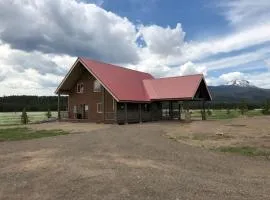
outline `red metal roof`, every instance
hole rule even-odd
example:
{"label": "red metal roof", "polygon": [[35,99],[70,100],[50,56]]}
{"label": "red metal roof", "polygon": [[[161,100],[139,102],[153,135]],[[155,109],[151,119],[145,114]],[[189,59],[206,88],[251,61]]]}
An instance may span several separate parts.
{"label": "red metal roof", "polygon": [[194,96],[198,88],[200,83],[203,78],[203,74],[196,74],[198,75],[193,75],[174,77],[156,79],[148,80],[144,80],[144,86],[148,94],[148,96],[151,100],[172,99],[192,99]]}
{"label": "red metal roof", "polygon": [[149,74],[117,66],[96,61],[85,58],[78,58],[84,65],[86,67],[92,72],[113,95],[120,101],[150,101],[146,92],[144,88],[143,81],[145,79],[153,79],[153,76]]}
{"label": "red metal roof", "polygon": [[[152,100],[179,99],[192,99],[196,93],[200,83],[204,78],[202,74],[174,77],[154,79],[154,77],[150,74],[129,69],[113,65],[100,62],[85,58],[77,58],[79,59],[75,62],[79,61],[87,68],[89,72],[93,74],[112,95],[119,101],[144,102],[148,102]],[[72,70],[72,68],[68,74],[57,89],[56,93],[60,91],[62,86],[67,79]],[[74,66],[76,66],[76,62]]]}

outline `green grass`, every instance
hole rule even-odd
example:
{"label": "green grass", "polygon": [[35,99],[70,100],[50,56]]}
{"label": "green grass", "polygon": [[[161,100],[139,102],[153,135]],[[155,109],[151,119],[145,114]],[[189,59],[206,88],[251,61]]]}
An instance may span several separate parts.
{"label": "green grass", "polygon": [[[228,114],[226,109],[217,109],[215,110],[210,110],[212,111],[212,115],[210,116],[207,115],[207,119],[214,120],[229,119],[236,118],[241,116],[241,114],[239,110],[231,109],[229,114]],[[256,109],[254,110],[249,110],[249,111],[245,113],[245,116],[251,117],[256,116],[261,116],[262,114],[261,110],[260,109]],[[192,110],[191,118],[201,118],[201,111],[199,110]]]}
{"label": "green grass", "polygon": [[270,158],[270,152],[269,150],[265,150],[259,149],[255,147],[245,146],[241,147],[220,147],[216,149],[217,151],[224,152],[237,153],[246,156],[264,156],[268,158]]}
{"label": "green grass", "polygon": [[24,127],[20,127],[16,128],[12,128],[0,129],[0,141],[11,141],[22,140],[26,140],[38,138],[55,136],[68,134],[70,133],[60,130],[34,130]]}
{"label": "green grass", "polygon": [[[3,125],[16,125],[21,123],[21,112],[2,112],[4,113],[0,113],[0,126]],[[27,112],[27,114],[29,118],[30,122],[36,122],[44,120],[48,119],[47,118],[45,115],[46,112],[45,111],[43,112]],[[50,112],[52,113],[52,117],[56,117],[57,116],[57,112]]]}

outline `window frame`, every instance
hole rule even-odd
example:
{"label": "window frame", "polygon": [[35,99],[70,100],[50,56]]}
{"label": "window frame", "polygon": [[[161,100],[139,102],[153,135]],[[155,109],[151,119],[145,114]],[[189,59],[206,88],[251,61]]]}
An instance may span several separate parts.
{"label": "window frame", "polygon": [[[96,79],[93,83],[93,92],[97,93],[102,91],[102,87],[101,83],[97,80]],[[99,88],[97,90],[96,88],[96,84],[99,84]]]}
{"label": "window frame", "polygon": [[[99,102],[97,104],[97,113],[103,113],[102,110],[102,104],[103,103]],[[101,107],[99,107],[99,106],[100,106]],[[100,111],[99,109],[100,108]]]}
{"label": "window frame", "polygon": [[74,114],[78,113],[77,105],[73,105],[73,113],[76,113]]}
{"label": "window frame", "polygon": [[84,86],[83,82],[79,82],[78,84],[77,82],[76,92],[82,94],[84,91]]}

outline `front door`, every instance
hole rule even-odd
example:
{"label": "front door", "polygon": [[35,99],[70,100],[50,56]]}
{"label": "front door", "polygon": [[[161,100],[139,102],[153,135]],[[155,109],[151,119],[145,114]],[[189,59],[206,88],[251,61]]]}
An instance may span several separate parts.
{"label": "front door", "polygon": [[78,107],[77,113],[77,117],[75,118],[80,119],[88,119],[88,105],[84,104],[80,104],[76,107]]}

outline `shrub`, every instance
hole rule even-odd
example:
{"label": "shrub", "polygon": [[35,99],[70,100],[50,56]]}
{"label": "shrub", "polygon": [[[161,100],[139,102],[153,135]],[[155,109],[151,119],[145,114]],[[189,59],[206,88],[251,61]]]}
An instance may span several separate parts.
{"label": "shrub", "polygon": [[21,122],[22,124],[26,124],[30,121],[29,120],[25,107],[22,112],[21,118]]}
{"label": "shrub", "polygon": [[270,100],[267,100],[264,104],[262,111],[263,114],[266,115],[270,115]]}
{"label": "shrub", "polygon": [[207,111],[207,115],[210,116],[212,115],[212,112],[209,108]]}
{"label": "shrub", "polygon": [[45,115],[47,118],[51,118],[52,116],[50,109],[48,109],[48,110],[45,114]]}
{"label": "shrub", "polygon": [[244,100],[242,100],[239,106],[240,111],[241,115],[243,115],[248,111],[248,107],[246,101]]}

